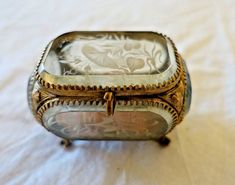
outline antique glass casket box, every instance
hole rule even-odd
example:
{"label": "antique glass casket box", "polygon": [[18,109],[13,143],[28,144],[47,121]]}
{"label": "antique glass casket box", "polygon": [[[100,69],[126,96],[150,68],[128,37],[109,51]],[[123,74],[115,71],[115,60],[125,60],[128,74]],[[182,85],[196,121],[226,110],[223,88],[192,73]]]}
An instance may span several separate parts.
{"label": "antique glass casket box", "polygon": [[36,119],[49,131],[62,138],[70,140],[79,139],[101,139],[124,140],[137,140],[158,139],[164,136],[173,129],[176,124],[181,122],[184,116],[189,110],[191,99],[191,84],[185,63],[182,59],[173,43],[168,37],[158,33],[150,32],[70,32],[57,37],[48,44],[43,53],[41,58],[29,80],[28,87],[28,100],[30,108]]}

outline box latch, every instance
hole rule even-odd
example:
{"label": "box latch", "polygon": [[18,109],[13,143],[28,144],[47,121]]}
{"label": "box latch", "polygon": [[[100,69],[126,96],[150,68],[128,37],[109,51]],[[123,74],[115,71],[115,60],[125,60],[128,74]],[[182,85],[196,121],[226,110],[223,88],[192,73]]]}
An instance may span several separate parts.
{"label": "box latch", "polygon": [[107,92],[103,95],[105,96],[103,97],[106,101],[106,108],[107,114],[108,116],[112,116],[114,113],[115,106],[116,102],[114,93],[112,92]]}

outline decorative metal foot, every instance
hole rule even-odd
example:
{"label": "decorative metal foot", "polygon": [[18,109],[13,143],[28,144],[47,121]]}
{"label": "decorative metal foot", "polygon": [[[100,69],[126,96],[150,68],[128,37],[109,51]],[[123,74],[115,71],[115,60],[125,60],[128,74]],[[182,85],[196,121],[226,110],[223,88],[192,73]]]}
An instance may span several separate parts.
{"label": "decorative metal foot", "polygon": [[160,138],[156,141],[160,144],[159,145],[164,147],[169,145],[170,141],[170,139],[168,137],[164,136]]}
{"label": "decorative metal foot", "polygon": [[66,148],[70,147],[72,145],[72,141],[67,139],[62,139],[60,143],[60,144]]}

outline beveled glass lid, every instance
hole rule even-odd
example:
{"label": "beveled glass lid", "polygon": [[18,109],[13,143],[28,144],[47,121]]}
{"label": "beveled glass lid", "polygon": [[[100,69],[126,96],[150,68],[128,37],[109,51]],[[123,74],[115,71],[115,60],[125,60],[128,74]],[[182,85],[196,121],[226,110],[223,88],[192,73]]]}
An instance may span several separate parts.
{"label": "beveled glass lid", "polygon": [[179,58],[173,43],[169,38],[157,33],[151,32],[71,32],[62,35],[50,42],[44,53],[40,64],[38,67],[37,72],[39,77],[47,87],[64,86],[87,86],[91,87],[95,86],[103,88],[106,87],[115,87],[144,86],[154,85],[155,87],[166,86],[175,82],[179,76],[180,70]]}

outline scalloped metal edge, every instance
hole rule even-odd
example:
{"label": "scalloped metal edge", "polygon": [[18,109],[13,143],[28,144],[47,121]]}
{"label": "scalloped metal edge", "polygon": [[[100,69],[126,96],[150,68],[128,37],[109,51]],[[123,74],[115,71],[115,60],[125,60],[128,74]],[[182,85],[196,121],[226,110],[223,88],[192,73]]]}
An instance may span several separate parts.
{"label": "scalloped metal edge", "polygon": [[[88,101],[68,98],[58,99],[60,98],[55,98],[45,102],[38,110],[36,114],[36,118],[42,125],[42,126],[46,128],[43,122],[42,118],[44,113],[49,109],[55,106],[61,105],[64,106],[70,106],[83,105],[87,105],[102,106],[106,104],[106,101],[104,100],[86,100]],[[175,126],[179,123],[179,116],[177,112],[172,106],[165,102],[159,99],[144,99],[142,100],[118,100],[117,103],[118,105],[131,106],[139,105],[148,106],[155,106],[158,108],[160,108],[167,111],[168,112],[172,115],[172,121],[171,128],[164,134],[167,134],[172,131]]]}

